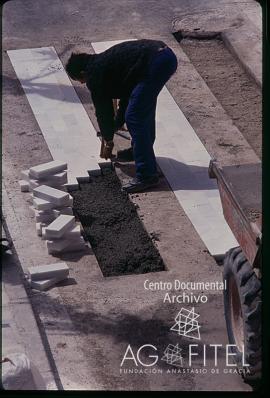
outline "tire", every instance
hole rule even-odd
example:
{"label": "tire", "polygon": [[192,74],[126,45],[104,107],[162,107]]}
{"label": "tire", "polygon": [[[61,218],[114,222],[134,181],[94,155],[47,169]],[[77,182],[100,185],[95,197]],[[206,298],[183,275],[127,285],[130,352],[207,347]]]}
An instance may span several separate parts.
{"label": "tire", "polygon": [[[261,282],[257,277],[252,267],[246,258],[240,247],[238,247],[228,251],[225,258],[223,274],[224,284],[226,280],[226,290],[224,290],[224,305],[225,315],[229,344],[235,345],[230,348],[231,353],[236,354],[233,357],[239,369],[242,370],[241,374],[246,381],[254,381],[260,379],[261,375],[261,353],[262,345],[261,322]],[[243,366],[243,362],[250,365],[251,366]],[[242,346],[244,346],[244,356],[243,350]]]}

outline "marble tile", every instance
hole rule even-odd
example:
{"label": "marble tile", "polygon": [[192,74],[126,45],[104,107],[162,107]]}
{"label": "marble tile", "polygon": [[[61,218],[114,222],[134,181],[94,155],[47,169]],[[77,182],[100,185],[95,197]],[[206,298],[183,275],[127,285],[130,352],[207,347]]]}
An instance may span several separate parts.
{"label": "marble tile", "polygon": [[68,163],[68,185],[75,187],[77,183],[74,178],[78,177],[88,176],[88,170],[99,170],[98,160],[99,162],[100,140],[96,135],[96,131],[77,95],[54,48],[52,47],[14,50],[7,51],[17,76],[21,83],[33,112],[52,155],[53,159],[63,161]]}
{"label": "marble tile", "polygon": [[[168,182],[175,194],[177,199],[189,218],[199,235],[211,254],[215,255],[225,253],[228,249],[238,245],[223,216],[222,209],[216,182],[208,178],[208,166],[211,158],[198,136],[165,86],[159,95],[157,104],[156,127],[156,141],[154,147],[158,163]],[[116,43],[111,41],[104,42],[92,43],[95,52],[98,53],[104,51]]]}
{"label": "marble tile", "polygon": [[[86,176],[87,171],[98,170],[100,141],[96,136],[96,132],[73,87],[53,47],[46,48],[7,51],[18,77],[19,78],[54,159],[68,162],[69,170],[68,175],[70,188],[76,185],[76,176]],[[208,249],[213,255],[225,253],[229,248],[238,245],[224,219],[218,191],[215,181],[209,179],[207,171],[210,159],[210,155],[169,92],[165,86],[159,95],[157,110],[155,151],[158,163],[168,181],[178,200]],[[95,52],[101,52],[124,40],[91,43]]]}

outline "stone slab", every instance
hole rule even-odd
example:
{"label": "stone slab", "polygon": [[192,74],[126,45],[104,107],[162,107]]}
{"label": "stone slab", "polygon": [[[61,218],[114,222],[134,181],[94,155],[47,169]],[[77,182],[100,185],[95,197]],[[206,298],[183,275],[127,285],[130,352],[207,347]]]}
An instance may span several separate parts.
{"label": "stone slab", "polygon": [[57,173],[62,172],[67,169],[67,164],[68,163],[57,160],[41,164],[36,166],[30,167],[29,171],[29,175],[31,178],[38,179],[46,179],[50,177],[52,175]]}
{"label": "stone slab", "polygon": [[75,226],[75,218],[74,216],[66,215],[60,215],[60,216],[56,218],[56,220],[51,223],[46,229],[46,233],[48,238],[60,238],[63,236],[65,232],[69,230],[73,227]]}
{"label": "stone slab", "polygon": [[30,281],[31,288],[41,291],[47,290],[48,289],[53,286],[57,283],[67,278],[66,276],[62,277],[62,276],[53,278],[50,279],[37,281],[33,280]]}
{"label": "stone slab", "polygon": [[54,204],[49,201],[40,198],[34,197],[33,198],[33,205],[35,209],[40,210],[50,210],[54,208]]}
{"label": "stone slab", "polygon": [[87,247],[86,243],[81,241],[77,243],[73,243],[67,246],[61,250],[53,249],[55,248],[50,248],[48,249],[48,253],[54,255],[54,254],[57,255],[61,254],[74,252],[81,251],[85,250]]}
{"label": "stone slab", "polygon": [[71,207],[64,207],[61,209],[55,209],[54,208],[53,213],[55,217],[58,217],[62,214],[63,215],[73,215],[73,211]]}
{"label": "stone slab", "polygon": [[[164,87],[158,97],[156,117],[156,140],[154,148],[158,164],[166,178],[177,199],[192,223],[195,229],[211,254],[216,255],[224,254],[229,249],[238,245],[223,216],[223,212],[218,189],[215,181],[209,179],[208,172],[208,168],[211,157],[183,113],[166,87]],[[121,40],[113,41],[91,43],[96,53],[98,53],[106,50],[115,44],[122,42]],[[207,204],[208,211],[204,213],[204,204]]]}
{"label": "stone slab", "polygon": [[33,195],[38,198],[46,200],[51,202],[58,206],[66,205],[69,201],[69,194],[60,190],[45,185],[41,185],[33,190]]}
{"label": "stone slab", "polygon": [[[8,55],[19,80],[24,90],[35,117],[38,123],[53,158],[63,162],[68,163],[68,180],[67,189],[71,191],[79,188],[76,178],[80,179],[88,176],[88,171],[92,171],[96,172],[99,168],[98,164],[100,148],[100,141],[96,134],[96,131],[74,89],[54,48],[55,47],[42,47],[38,48],[9,50]],[[42,87],[48,87],[47,91],[45,96]]]}
{"label": "stone slab", "polygon": [[19,180],[19,183],[21,192],[29,192],[29,187],[30,189],[29,183],[25,180]]}
{"label": "stone slab", "polygon": [[27,272],[32,281],[36,281],[49,279],[57,277],[63,277],[61,278],[67,277],[69,273],[69,269],[68,265],[64,262],[60,262],[62,263],[57,263],[53,264],[30,267],[27,270]]}
{"label": "stone slab", "polygon": [[[65,239],[74,240],[72,239],[80,238],[81,236],[81,226],[82,225],[78,224],[74,226],[76,227],[71,227],[71,229],[65,232],[62,238]],[[42,229],[42,239],[49,239],[46,234],[46,227]],[[54,241],[56,241],[55,239]]]}
{"label": "stone slab", "polygon": [[84,241],[82,237],[81,236],[77,236],[77,237],[66,238],[66,237],[60,239],[52,240],[47,240],[46,243],[47,248],[50,254],[52,252],[59,253],[63,250],[69,247],[77,246],[85,244],[84,243]]}

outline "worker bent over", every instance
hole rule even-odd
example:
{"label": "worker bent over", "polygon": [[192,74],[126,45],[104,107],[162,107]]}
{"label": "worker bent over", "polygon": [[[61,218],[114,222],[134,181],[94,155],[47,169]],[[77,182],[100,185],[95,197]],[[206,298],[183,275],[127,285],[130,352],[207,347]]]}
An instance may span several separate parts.
{"label": "worker bent over", "polygon": [[[144,39],[140,40],[128,41],[118,44],[99,54],[72,53],[66,66],[66,70],[71,78],[86,84],[91,93],[102,138],[101,151],[101,158],[111,158],[114,145],[113,141],[114,133],[124,125],[125,121],[132,138],[132,148],[118,152],[118,160],[128,161],[135,160],[136,170],[136,178],[122,187],[129,193],[142,191],[157,184],[159,179],[157,171],[156,160],[153,147],[155,139],[155,115],[158,94],[177,68],[177,59],[172,50],[162,41]],[[116,115],[114,114],[113,99],[120,99]]]}

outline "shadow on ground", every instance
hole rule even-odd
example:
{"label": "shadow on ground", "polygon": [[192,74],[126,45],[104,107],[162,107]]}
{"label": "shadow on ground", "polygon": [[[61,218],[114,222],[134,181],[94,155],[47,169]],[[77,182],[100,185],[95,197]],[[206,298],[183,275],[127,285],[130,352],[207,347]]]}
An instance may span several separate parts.
{"label": "shadow on ground", "polygon": [[[208,177],[208,167],[204,167],[193,165],[188,165],[186,164],[167,157],[162,157],[158,156],[157,158],[158,166],[160,170],[160,175],[161,177],[166,170],[170,170],[170,176],[173,176],[173,190],[213,190],[217,189],[215,181]],[[132,178],[135,176],[135,166],[134,162],[130,163],[124,163],[116,162],[115,167],[121,171],[125,175]],[[171,190],[169,184],[161,184],[155,187],[147,190],[148,192],[153,191],[166,191]]]}
{"label": "shadow on ground", "polygon": [[[24,89],[22,87],[18,79],[6,75],[2,75],[3,83],[3,93],[9,95],[18,96],[22,96],[33,93],[50,99],[57,99],[66,102],[87,104],[91,105],[92,101],[91,96],[88,90],[84,87],[79,86],[78,84],[74,85],[74,88],[78,96],[71,97],[70,95],[65,95],[65,92],[70,90],[70,86],[65,85],[61,84],[56,85],[52,83],[38,83],[33,80],[35,79],[26,79],[23,81]],[[57,87],[57,90],[52,88]]]}
{"label": "shadow on ground", "polygon": [[[85,309],[85,305],[63,305],[56,299],[48,295],[46,297],[46,301],[42,298],[43,294],[38,294],[33,298],[37,302],[45,320],[44,321],[51,335],[55,333],[63,335],[84,335],[90,338],[89,343],[91,346],[91,336],[96,345],[101,347],[105,354],[108,347],[112,345],[118,347],[130,345],[135,351],[145,344],[151,344],[157,347],[157,351],[160,357],[169,344],[179,344],[182,350],[183,358],[187,359],[189,344],[197,344],[196,352],[199,354],[198,358],[203,358],[204,340],[192,340],[178,335],[178,334],[169,330],[174,322],[175,313],[169,318],[168,313],[172,312],[169,307],[165,308],[157,315],[155,310],[150,318],[148,312],[150,308],[142,309],[139,314],[134,315],[118,309],[113,310],[109,310],[107,314],[103,314],[99,311]],[[215,357],[214,350],[209,350],[207,354],[209,360],[213,361]],[[61,313],[65,314],[67,310],[72,323],[66,321],[64,316],[61,320]],[[164,361],[159,361],[158,366],[168,369],[168,364]],[[219,352],[219,358],[225,358],[225,349]],[[53,316],[52,308],[57,308],[57,317]],[[146,361],[148,353],[145,351]]]}

